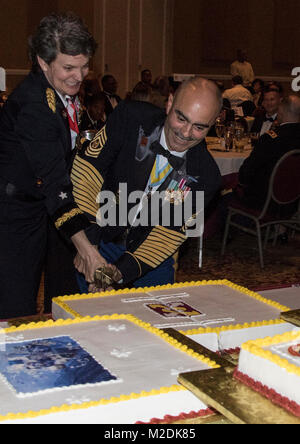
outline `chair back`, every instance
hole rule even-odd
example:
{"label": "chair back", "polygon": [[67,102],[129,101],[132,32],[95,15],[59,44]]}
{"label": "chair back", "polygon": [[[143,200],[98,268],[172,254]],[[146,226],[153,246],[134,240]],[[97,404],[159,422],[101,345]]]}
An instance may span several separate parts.
{"label": "chair back", "polygon": [[296,150],[292,150],[283,155],[277,162],[273,170],[270,178],[267,197],[263,208],[258,218],[261,219],[265,217],[269,210],[272,202],[281,205],[287,205],[297,201],[300,197],[300,174],[299,176],[300,168],[300,149]]}
{"label": "chair back", "polygon": [[242,107],[244,116],[252,116],[254,111],[255,111],[256,107],[253,101],[248,100],[243,102],[239,105]]}
{"label": "chair back", "polygon": [[282,205],[287,205],[292,203],[296,201],[300,198],[300,149],[290,151],[281,157],[275,166],[271,177],[270,184],[272,191],[272,198],[277,204]]}

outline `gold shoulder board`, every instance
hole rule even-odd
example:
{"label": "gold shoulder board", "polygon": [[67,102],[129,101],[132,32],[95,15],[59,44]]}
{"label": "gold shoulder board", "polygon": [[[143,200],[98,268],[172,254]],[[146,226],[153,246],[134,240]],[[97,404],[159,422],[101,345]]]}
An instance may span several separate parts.
{"label": "gold shoulder board", "polygon": [[50,88],[47,88],[46,93],[47,100],[49,108],[54,112],[52,113],[56,113],[56,99],[54,90]]}

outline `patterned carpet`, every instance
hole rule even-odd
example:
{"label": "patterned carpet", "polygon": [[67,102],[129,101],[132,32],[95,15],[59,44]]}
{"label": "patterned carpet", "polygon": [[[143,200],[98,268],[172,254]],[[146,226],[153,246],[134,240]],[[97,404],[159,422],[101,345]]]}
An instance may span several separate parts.
{"label": "patterned carpet", "polygon": [[[220,256],[221,244],[221,237],[217,236],[211,239],[205,240],[203,251],[203,265],[200,270],[198,266],[198,239],[189,239],[181,249],[180,254],[179,268],[177,272],[176,282],[182,282],[204,280],[212,280],[227,279],[236,284],[255,290],[273,287],[288,286],[294,284],[300,284],[300,235],[299,233],[285,245],[279,243],[274,248],[270,242],[264,253],[265,267],[263,270],[260,268],[256,238],[242,233],[237,235],[227,246],[226,254],[223,258]],[[42,321],[48,320],[51,316],[43,314],[41,309],[43,296],[43,283],[42,281],[39,298],[39,310],[41,314],[25,320],[11,320],[10,325],[19,325],[23,323]]]}
{"label": "patterned carpet", "polygon": [[260,269],[258,251],[256,238],[246,234],[242,233],[236,235],[233,239],[227,246],[225,257],[220,257],[221,243],[221,238],[217,237],[204,241],[203,258],[203,265],[200,270],[198,266],[198,248],[196,239],[189,239],[182,250],[181,255],[180,266],[177,275],[177,282],[200,280],[205,280],[228,279],[236,284],[244,286],[252,290],[256,290],[266,287],[278,287],[284,285],[290,285],[300,283],[300,234],[298,234],[286,244],[277,243],[274,248],[270,242],[264,252],[265,268]]}

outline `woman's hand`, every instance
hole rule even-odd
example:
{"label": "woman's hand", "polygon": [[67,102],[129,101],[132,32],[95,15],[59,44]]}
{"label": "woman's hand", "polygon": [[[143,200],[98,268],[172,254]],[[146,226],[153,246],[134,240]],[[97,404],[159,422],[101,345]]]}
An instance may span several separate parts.
{"label": "woman's hand", "polygon": [[72,241],[76,248],[78,252],[74,260],[74,265],[77,271],[81,273],[85,276],[86,281],[90,284],[94,282],[94,276],[96,269],[102,267],[107,266],[107,261],[102,257],[98,251],[97,247],[92,245],[87,238],[84,232],[82,231],[72,236]]}

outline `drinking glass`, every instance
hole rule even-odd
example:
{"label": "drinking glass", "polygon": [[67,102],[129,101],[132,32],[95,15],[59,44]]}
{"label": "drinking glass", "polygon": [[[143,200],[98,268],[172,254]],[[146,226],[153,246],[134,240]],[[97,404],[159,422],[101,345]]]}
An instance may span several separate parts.
{"label": "drinking glass", "polygon": [[228,151],[232,149],[234,134],[231,128],[227,128],[224,135],[225,143],[225,147],[226,151]]}
{"label": "drinking glass", "polygon": [[247,146],[248,140],[248,139],[244,137],[240,137],[242,138],[235,139],[235,143],[236,151],[242,153],[244,152],[244,148],[246,144]]}
{"label": "drinking glass", "polygon": [[218,143],[221,143],[221,138],[222,138],[224,134],[224,130],[225,126],[224,125],[221,121],[221,120],[218,119],[216,122],[215,128],[217,136],[219,140]]}

